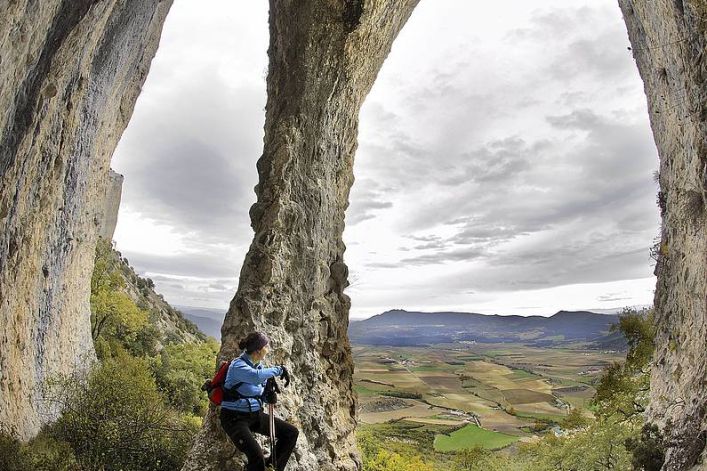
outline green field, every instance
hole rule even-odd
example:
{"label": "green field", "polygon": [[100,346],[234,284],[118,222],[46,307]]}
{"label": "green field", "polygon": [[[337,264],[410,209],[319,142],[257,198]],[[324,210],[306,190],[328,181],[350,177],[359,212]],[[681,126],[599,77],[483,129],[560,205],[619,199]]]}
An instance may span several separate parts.
{"label": "green field", "polygon": [[505,447],[518,440],[518,437],[501,433],[489,431],[472,424],[470,424],[462,428],[453,432],[449,435],[436,435],[433,444],[436,451],[446,452],[453,451],[480,446],[484,448],[493,450]]}

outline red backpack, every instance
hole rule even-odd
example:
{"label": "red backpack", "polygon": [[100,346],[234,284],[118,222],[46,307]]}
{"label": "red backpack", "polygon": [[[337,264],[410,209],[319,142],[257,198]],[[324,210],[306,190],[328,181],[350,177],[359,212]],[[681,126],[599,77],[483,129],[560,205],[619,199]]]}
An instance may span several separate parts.
{"label": "red backpack", "polygon": [[210,402],[215,405],[221,405],[224,394],[224,384],[231,361],[222,361],[216,373],[212,379],[205,382],[201,389],[207,392]]}

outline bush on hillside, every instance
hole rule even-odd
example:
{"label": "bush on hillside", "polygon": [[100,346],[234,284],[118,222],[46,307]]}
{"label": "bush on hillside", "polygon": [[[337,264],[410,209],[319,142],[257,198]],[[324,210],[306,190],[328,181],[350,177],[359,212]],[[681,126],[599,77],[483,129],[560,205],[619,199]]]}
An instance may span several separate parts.
{"label": "bush on hillside", "polygon": [[184,462],[190,441],[197,430],[193,422],[185,420],[165,406],[145,361],[121,354],[94,367],[85,378],[68,378],[54,383],[49,398],[57,403],[63,412],[58,421],[47,428],[48,435],[71,446],[80,466],[84,469],[165,471],[179,469]]}
{"label": "bush on hillside", "polygon": [[203,343],[178,343],[166,345],[158,355],[151,359],[151,367],[155,377],[158,388],[170,404],[179,411],[200,416],[204,415],[208,407],[208,398],[200,389],[205,379],[212,376],[214,372],[214,360],[217,355],[219,346],[215,340],[211,339]]}
{"label": "bush on hillside", "polygon": [[477,445],[477,447],[463,449],[455,453],[452,470],[457,471],[525,471],[525,467],[516,461],[487,449]]}
{"label": "bush on hillside", "polygon": [[408,455],[404,455],[387,450],[382,447],[373,434],[366,432],[358,433],[357,439],[359,448],[362,454],[363,467],[363,471],[434,471],[433,466],[424,462],[419,456]]}
{"label": "bush on hillside", "polygon": [[384,396],[403,398],[414,399],[422,399],[422,394],[418,392],[414,392],[401,390],[386,390],[379,393]]}
{"label": "bush on hillside", "polygon": [[0,430],[0,469],[4,471],[74,471],[78,469],[78,465],[74,457],[72,449],[67,443],[58,441],[42,433],[27,443],[22,443],[9,432]]}
{"label": "bush on hillside", "polygon": [[[149,313],[145,309],[140,309],[126,293],[122,291],[125,287],[125,281],[115,260],[111,255],[112,248],[108,242],[99,239],[96,251],[94,270],[91,281],[91,329],[94,342],[98,342],[101,338],[118,340],[126,350],[136,348],[138,352],[145,352],[149,353],[153,350],[156,343],[155,329],[150,323]],[[99,353],[109,353],[109,351],[99,351]]]}

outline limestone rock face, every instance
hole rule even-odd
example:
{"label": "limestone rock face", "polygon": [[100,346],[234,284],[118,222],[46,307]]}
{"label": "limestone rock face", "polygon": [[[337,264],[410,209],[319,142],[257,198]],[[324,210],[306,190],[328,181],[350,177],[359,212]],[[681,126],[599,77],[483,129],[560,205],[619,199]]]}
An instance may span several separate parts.
{"label": "limestone rock face", "polygon": [[[258,162],[259,182],[256,188],[257,201],[249,211],[255,235],[241,272],[239,286],[223,325],[221,358],[231,358],[238,354],[237,341],[251,330],[263,330],[272,338],[272,351],[268,359],[271,364],[286,364],[294,381],[281,397],[277,414],[300,428],[298,445],[287,469],[305,471],[355,470],[361,468],[354,441],[356,400],[352,387],[353,362],[347,332],[350,299],[342,292],[347,285],[347,268],[343,259],[344,214],[353,177],[353,160],[356,147],[359,109],[394,41],[418,0],[274,0],[270,2],[270,33],[268,94],[263,155]],[[211,411],[183,470],[211,470],[242,469],[241,456],[220,430],[215,412]]]}
{"label": "limestone rock face", "polygon": [[11,0],[0,2],[0,182],[0,423],[13,429],[22,439],[32,436],[54,413],[42,400],[43,384],[52,374],[70,372],[94,357],[90,333],[89,289],[98,226],[101,222],[111,153],[127,123],[157,47],[162,25],[172,0]]}
{"label": "limestone rock face", "polygon": [[122,186],[124,177],[111,169],[108,175],[101,221],[99,225],[98,236],[108,241],[112,240],[116,227],[122,193]]}
{"label": "limestone rock face", "polygon": [[[71,371],[93,356],[89,317],[89,284],[96,238],[103,215],[110,156],[128,120],[154,54],[171,0],[0,0],[0,307],[0,424],[12,427],[22,439],[33,435],[53,413],[42,400],[42,385],[51,374]],[[224,324],[221,359],[237,355],[237,340],[253,329],[265,330],[273,340],[270,362],[287,364],[295,381],[281,399],[278,414],[299,426],[301,433],[290,470],[353,470],[361,467],[354,443],[356,399],[352,389],[353,364],[347,334],[349,299],[343,292],[348,282],[342,235],[355,151],[359,109],[396,37],[419,0],[271,0],[268,93],[264,153],[258,163],[257,203],[250,210],[255,235],[241,272],[239,288]],[[653,374],[650,418],[664,426],[670,442],[664,470],[698,469],[706,459],[707,281],[707,2],[703,0],[619,0],[645,87],[651,121],[660,156],[660,203],[663,216],[662,243],[655,302],[659,321],[658,348]],[[211,410],[184,470],[242,469],[240,458],[221,431]]]}
{"label": "limestone rock face", "polygon": [[655,302],[659,330],[658,334],[655,363],[652,372],[649,418],[664,427],[668,440],[668,450],[663,470],[705,469],[707,462],[705,452],[705,439],[707,435],[707,305],[707,0],[620,0],[637,64],[645,85],[651,123],[660,158],[660,193],[658,198],[662,216],[662,234],[660,258],[656,268],[658,279]]}

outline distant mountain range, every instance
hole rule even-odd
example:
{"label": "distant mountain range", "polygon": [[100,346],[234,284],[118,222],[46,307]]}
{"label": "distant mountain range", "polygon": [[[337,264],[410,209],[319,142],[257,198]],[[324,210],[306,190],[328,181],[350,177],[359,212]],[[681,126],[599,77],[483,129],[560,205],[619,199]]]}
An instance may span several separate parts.
{"label": "distant mountain range", "polygon": [[219,341],[221,338],[221,327],[226,313],[226,309],[199,308],[186,306],[175,306],[187,319],[196,324],[200,331],[207,335],[212,337]]}
{"label": "distant mountain range", "polygon": [[[402,310],[391,310],[364,320],[350,322],[348,330],[350,341],[357,344],[403,346],[419,346],[460,341],[493,342],[518,342],[538,346],[560,346],[572,343],[582,343],[591,348],[619,350],[626,348],[625,338],[618,332],[609,332],[611,325],[618,322],[619,316],[615,314],[603,314],[587,311],[560,311],[550,317],[536,316],[506,316],[459,312],[418,312]],[[225,309],[198,308],[185,306],[175,306],[204,333],[220,341],[222,323],[226,313]]]}
{"label": "distant mountain range", "polygon": [[463,341],[490,342],[521,342],[525,344],[539,346],[559,346],[571,343],[583,343],[590,347],[608,349],[625,349],[625,341],[620,333],[610,333],[610,326],[618,322],[619,315],[602,314],[586,311],[560,311],[550,317],[536,316],[507,316],[457,312],[414,312],[402,310],[391,310],[364,320],[351,322],[349,326],[349,337],[352,343],[375,345],[414,346]]}

